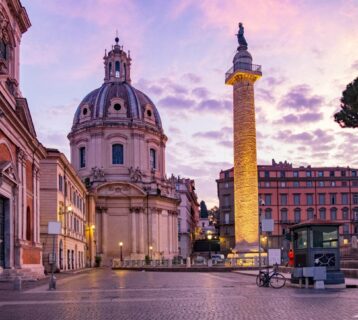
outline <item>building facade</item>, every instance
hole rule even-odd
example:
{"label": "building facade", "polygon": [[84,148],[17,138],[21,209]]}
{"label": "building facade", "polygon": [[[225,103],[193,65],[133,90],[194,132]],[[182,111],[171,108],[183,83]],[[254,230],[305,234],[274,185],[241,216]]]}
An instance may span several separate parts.
{"label": "building facade", "polygon": [[114,46],[104,57],[105,72],[104,81],[101,87],[89,93],[79,105],[75,114],[72,129],[68,136],[71,147],[71,163],[90,191],[89,207],[94,212],[88,216],[88,223],[93,226],[93,237],[89,244],[90,249],[94,246],[95,255],[101,256],[103,264],[110,264],[111,259],[119,256],[119,243],[122,242],[123,259],[143,259],[147,255],[153,258],[172,257],[178,255],[178,206],[180,198],[175,189],[175,183],[165,176],[165,146],[168,138],[164,133],[159,113],[153,102],[142,92],[131,86],[131,59],[129,53],[125,52],[116,37]]}
{"label": "building facade", "polygon": [[[56,270],[70,270],[79,269],[85,267],[87,258],[86,231],[90,226],[86,226],[86,199],[87,193],[86,188],[67,159],[64,154],[55,149],[47,149],[47,157],[40,162],[41,177],[40,182],[40,190],[41,194],[40,205],[41,212],[40,221],[40,230],[41,242],[43,246],[43,264],[47,272],[51,271],[50,259],[53,253],[53,241],[55,241],[54,247],[56,258]],[[48,222],[61,222],[61,234],[53,236],[48,234]]]}
{"label": "building facade", "polygon": [[[261,200],[260,213],[262,218],[274,219],[274,230],[270,236],[270,247],[280,247],[290,225],[315,218],[330,221],[337,221],[341,223],[340,229],[341,243],[349,243],[352,235],[358,236],[358,169],[346,167],[300,167],[296,168],[286,162],[277,163],[273,160],[272,165],[258,165],[259,200]],[[220,234],[222,247],[228,250],[234,246],[234,230],[233,207],[234,200],[233,187],[234,180],[233,169],[221,171],[217,183],[220,208]]]}
{"label": "building facade", "polygon": [[190,179],[177,177],[172,177],[175,181],[176,189],[180,196],[181,201],[179,206],[178,227],[178,234],[179,246],[178,250],[178,254],[184,258],[190,257],[191,253],[192,253],[193,243],[196,237],[196,233],[199,220],[199,205],[197,195],[195,191],[195,181]]}
{"label": "building facade", "polygon": [[39,226],[40,218],[39,202],[40,160],[45,157],[45,150],[37,139],[30,112],[26,100],[22,95],[19,88],[20,45],[22,34],[26,32],[31,25],[25,9],[22,6],[19,0],[11,0],[7,1],[0,1],[0,277],[12,278],[16,274],[29,279],[43,277],[42,257]]}

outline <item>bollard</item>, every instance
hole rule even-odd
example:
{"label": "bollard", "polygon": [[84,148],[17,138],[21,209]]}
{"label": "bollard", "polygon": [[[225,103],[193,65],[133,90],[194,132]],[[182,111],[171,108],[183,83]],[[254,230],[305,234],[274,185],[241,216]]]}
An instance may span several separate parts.
{"label": "bollard", "polygon": [[208,267],[212,267],[213,264],[212,259],[208,259],[207,263]]}
{"label": "bollard", "polygon": [[187,257],[186,262],[186,267],[189,268],[191,267],[191,264],[190,257]]}
{"label": "bollard", "polygon": [[21,291],[22,289],[22,280],[20,276],[16,276],[14,280],[14,290]]}
{"label": "bollard", "polygon": [[56,279],[55,275],[53,275],[50,277],[49,286],[49,290],[56,290]]}

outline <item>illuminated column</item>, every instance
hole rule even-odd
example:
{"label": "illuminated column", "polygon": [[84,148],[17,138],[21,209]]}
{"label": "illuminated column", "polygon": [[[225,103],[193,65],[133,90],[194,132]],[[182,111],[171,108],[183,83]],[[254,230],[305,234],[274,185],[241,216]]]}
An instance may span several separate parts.
{"label": "illuminated column", "polygon": [[247,50],[247,43],[243,36],[243,27],[241,23],[238,35],[239,45],[233,61],[233,66],[226,74],[225,79],[225,83],[233,86],[233,115],[234,145],[234,190],[235,212],[235,250],[242,253],[258,251],[258,176],[257,167],[256,144],[255,110],[254,99],[254,82],[262,75],[260,66],[252,64],[252,56]]}

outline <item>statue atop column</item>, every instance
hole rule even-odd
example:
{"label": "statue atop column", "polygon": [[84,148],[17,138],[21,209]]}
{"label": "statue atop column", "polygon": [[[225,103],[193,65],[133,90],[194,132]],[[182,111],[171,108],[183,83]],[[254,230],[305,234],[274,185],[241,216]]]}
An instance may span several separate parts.
{"label": "statue atop column", "polygon": [[237,34],[237,37],[239,45],[239,50],[247,50],[248,46],[248,45],[244,36],[244,28],[242,23],[240,21],[239,26],[239,30]]}

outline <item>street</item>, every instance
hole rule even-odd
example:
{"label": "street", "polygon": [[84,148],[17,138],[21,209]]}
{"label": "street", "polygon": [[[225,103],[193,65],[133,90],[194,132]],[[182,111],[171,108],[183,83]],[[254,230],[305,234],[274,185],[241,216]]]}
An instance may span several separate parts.
{"label": "street", "polygon": [[358,319],[357,289],[315,291],[311,289],[298,289],[287,287],[281,289],[259,288],[255,285],[255,277],[231,273],[154,272],[114,271],[107,269],[95,269],[90,271],[66,277],[58,281],[56,291],[48,291],[48,285],[44,284],[20,291],[0,290],[0,320],[24,319],[28,320],[69,319],[186,319],[296,319]]}

